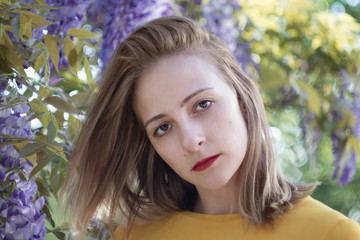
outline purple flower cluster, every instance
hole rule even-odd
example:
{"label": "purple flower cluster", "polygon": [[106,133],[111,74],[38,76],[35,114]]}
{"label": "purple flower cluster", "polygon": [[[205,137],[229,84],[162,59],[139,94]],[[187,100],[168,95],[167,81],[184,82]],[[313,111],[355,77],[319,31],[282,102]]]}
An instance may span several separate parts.
{"label": "purple flower cluster", "polygon": [[238,21],[234,17],[234,11],[237,11],[241,9],[240,3],[236,0],[227,1],[223,0],[212,0],[205,4],[201,5],[202,9],[202,14],[206,21],[206,27],[212,31],[216,35],[226,44],[233,53],[235,57],[242,67],[244,71],[249,64],[253,65],[257,67],[252,58],[248,53],[250,49],[250,45],[247,43],[239,43],[240,29],[238,25]]}
{"label": "purple flower cluster", "polygon": [[173,15],[174,13],[171,5],[171,1],[165,0],[145,0],[141,1],[125,0],[121,1],[115,0],[105,0],[99,1],[93,4],[88,12],[88,18],[92,25],[103,29],[103,37],[102,48],[99,55],[104,67],[111,57],[117,45],[127,37],[132,32],[138,27],[153,19],[164,16]]}
{"label": "purple flower cluster", "polygon": [[[26,159],[19,158],[19,154],[12,144],[0,147],[0,220],[0,239],[8,240],[17,239],[44,239],[46,233],[45,220],[46,215],[40,212],[44,205],[45,201],[44,197],[41,197],[36,200],[37,186],[33,180],[22,179],[28,177],[33,167],[32,163]],[[0,134],[20,138],[34,139],[34,132],[32,132],[28,120],[29,116],[25,115],[29,112],[30,108],[27,104],[21,104],[15,107],[0,110]],[[6,100],[3,96],[0,100],[1,105],[6,105]],[[1,142],[6,142],[8,139],[1,139]]]}
{"label": "purple flower cluster", "polygon": [[[346,109],[350,111],[353,115],[355,122],[353,127],[352,132],[355,138],[360,139],[360,101],[359,84],[346,73],[346,71],[342,70],[341,75],[343,80],[339,87],[339,93],[335,94],[336,101],[344,105]],[[341,152],[340,147],[344,147],[344,143],[341,144],[341,138],[335,134],[332,136],[333,148],[333,154],[335,158],[334,167],[335,165],[335,171],[333,176],[334,180],[340,177],[338,184],[340,186],[344,185],[351,181],[356,171],[355,165],[358,157],[353,149],[347,152],[343,150]],[[332,114],[333,118],[337,121],[341,121],[342,117],[342,114],[334,111]],[[340,174],[341,166],[341,162],[344,162],[341,175]],[[346,93],[353,96],[347,98],[345,93]]]}
{"label": "purple flower cluster", "polygon": [[98,217],[92,217],[90,221],[90,225],[97,230],[98,230],[99,234],[96,239],[100,239],[101,236],[101,240],[106,240],[109,234],[109,231],[104,225]]}

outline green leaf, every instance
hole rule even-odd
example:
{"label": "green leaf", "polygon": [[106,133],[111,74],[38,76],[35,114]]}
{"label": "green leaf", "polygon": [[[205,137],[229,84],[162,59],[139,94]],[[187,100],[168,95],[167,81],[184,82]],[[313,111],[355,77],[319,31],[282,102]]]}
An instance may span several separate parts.
{"label": "green leaf", "polygon": [[30,57],[30,59],[28,61],[32,62],[33,61],[39,57],[44,51],[44,49],[42,48],[40,49],[38,49],[34,51]]}
{"label": "green leaf", "polygon": [[57,145],[57,143],[53,144],[49,145],[49,146],[48,150],[50,151],[60,158],[65,161],[67,161],[67,158],[64,152],[64,150],[62,146]]}
{"label": "green leaf", "polygon": [[31,48],[36,49],[44,49],[42,48],[37,47],[41,44],[43,43],[39,40],[37,39],[30,39],[27,41],[27,45]]}
{"label": "green leaf", "polygon": [[23,171],[19,171],[18,174],[21,180],[21,181],[25,181],[28,180],[25,175]]}
{"label": "green leaf", "polygon": [[58,230],[52,230],[51,233],[52,233],[59,239],[65,239],[66,238],[66,234]]}
{"label": "green leaf", "polygon": [[[55,223],[52,217],[51,212],[49,209],[47,204],[46,203],[43,207],[43,209],[41,210],[44,214],[45,212],[46,218],[53,228],[54,226],[55,228]],[[60,239],[66,239],[64,238],[66,237],[62,238]]]}
{"label": "green leaf", "polygon": [[[5,142],[0,142],[0,147],[2,147],[12,144],[15,146],[17,146],[15,145],[21,143],[25,142],[28,143],[29,140],[20,139],[16,140],[13,140],[11,139]],[[0,139],[9,139],[6,136],[2,135]]]}
{"label": "green leaf", "polygon": [[[0,49],[2,57],[0,61],[4,61],[4,62],[7,66],[11,66],[12,68],[16,70],[22,75],[26,75],[23,66],[26,65],[24,59],[18,52],[14,51],[14,47],[7,33],[3,31],[2,36],[0,39]],[[10,72],[14,72],[13,70]]]}
{"label": "green leaf", "polygon": [[21,158],[32,155],[33,154],[41,151],[42,149],[43,151],[44,146],[43,144],[35,143],[31,143],[27,144],[23,147],[20,149],[19,154],[20,155],[19,157]]}
{"label": "green leaf", "polygon": [[43,179],[39,177],[37,177],[35,181],[36,181],[38,188],[38,190],[41,194],[49,197],[50,195],[50,194],[45,183]]}
{"label": "green leaf", "polygon": [[17,41],[19,41],[20,37],[20,16],[22,15],[17,15],[19,16],[14,17],[11,22],[11,24],[12,32]]}
{"label": "green leaf", "polygon": [[52,191],[56,194],[62,185],[64,181],[65,177],[64,171],[61,167],[61,164],[57,164],[51,171],[50,182],[50,184]]}
{"label": "green leaf", "polygon": [[94,33],[89,31],[85,29],[79,28],[71,28],[67,33],[67,35],[83,39],[88,39],[96,36],[100,34],[97,33]]}
{"label": "green leaf", "polygon": [[[10,177],[15,174],[15,171],[11,171],[7,176],[5,180],[4,180],[2,184],[3,184],[4,187],[7,187],[10,183]],[[12,191],[8,191],[11,193],[12,193]]]}
{"label": "green leaf", "polygon": [[71,70],[75,73],[77,73],[77,66],[78,58],[76,48],[74,44],[71,40],[70,38],[66,37],[64,40],[63,44],[63,48],[66,56],[68,60],[70,67]]}
{"label": "green leaf", "polygon": [[49,112],[46,112],[43,116],[39,117],[40,122],[42,123],[43,127],[47,127],[51,119],[51,112],[47,111]]}
{"label": "green leaf", "polygon": [[81,125],[80,121],[72,114],[69,114],[68,123],[69,133],[72,140],[74,142],[76,141]]}
{"label": "green leaf", "polygon": [[28,120],[28,121],[32,121],[34,119],[42,117],[47,111],[46,112],[42,112],[33,114]]}
{"label": "green leaf", "polygon": [[48,51],[48,53],[51,59],[56,70],[57,71],[58,71],[59,57],[59,52],[58,48],[57,43],[50,38],[48,36],[50,35],[45,35],[44,37],[45,45]]}
{"label": "green leaf", "polygon": [[33,92],[32,89],[28,88],[24,93],[23,96],[26,96],[24,97],[29,98],[33,96]]}
{"label": "green leaf", "polygon": [[48,156],[40,161],[32,170],[29,176],[29,180],[30,179],[34,176],[42,169],[50,162],[51,157],[53,157],[53,155],[48,155]]}
{"label": "green leaf", "polygon": [[79,110],[73,105],[69,102],[59,97],[55,96],[51,96],[44,99],[44,101],[45,103],[50,104],[57,108],[57,109],[61,111],[66,112],[77,114],[79,113]]}
{"label": "green leaf", "polygon": [[47,53],[45,58],[46,60],[44,66],[44,81],[46,86],[48,86],[49,81],[50,77],[50,72],[51,70],[49,62],[47,59],[48,59],[48,55]]}
{"label": "green leaf", "polygon": [[51,112],[51,119],[47,127],[48,132],[47,133],[47,142],[50,143],[54,140],[57,135],[58,127],[57,121],[54,115]]}

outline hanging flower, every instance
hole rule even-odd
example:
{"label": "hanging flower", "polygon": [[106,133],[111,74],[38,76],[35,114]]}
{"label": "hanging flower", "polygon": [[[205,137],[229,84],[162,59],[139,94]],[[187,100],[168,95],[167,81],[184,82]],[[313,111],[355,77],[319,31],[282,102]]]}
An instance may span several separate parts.
{"label": "hanging flower", "polygon": [[[33,167],[31,162],[23,158],[19,158],[19,154],[13,145],[9,144],[0,148],[0,189],[4,194],[0,194],[0,216],[5,220],[0,227],[0,239],[44,239],[46,233],[45,220],[45,215],[40,212],[44,205],[45,201],[43,195],[36,200],[37,186],[34,180],[21,180],[19,173],[28,177]],[[30,123],[28,121],[29,116],[25,115],[29,112],[30,108],[27,104],[21,104],[17,106],[0,110],[0,134],[12,137],[34,139],[34,132],[31,131]],[[6,105],[6,100],[3,96],[0,101],[2,105]],[[0,142],[6,142],[7,139],[2,138]]]}

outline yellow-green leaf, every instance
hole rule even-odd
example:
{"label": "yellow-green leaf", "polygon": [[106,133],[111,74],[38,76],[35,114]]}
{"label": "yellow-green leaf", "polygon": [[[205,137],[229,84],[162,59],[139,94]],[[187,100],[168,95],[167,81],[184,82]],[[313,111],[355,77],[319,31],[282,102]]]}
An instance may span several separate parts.
{"label": "yellow-green leaf", "polygon": [[355,153],[359,156],[360,156],[360,140],[353,136],[351,136],[347,139],[345,147],[346,152],[347,151],[349,151],[351,147]]}
{"label": "yellow-green leaf", "polygon": [[41,102],[37,101],[33,101],[29,103],[30,107],[32,112],[39,113],[47,112],[48,110],[46,106]]}
{"label": "yellow-green leaf", "polygon": [[43,135],[39,136],[36,136],[35,141],[39,143],[45,144],[46,146],[47,142],[47,136]]}
{"label": "yellow-green leaf", "polygon": [[308,107],[311,111],[317,115],[320,115],[320,107],[321,99],[318,93],[313,87],[306,83],[302,81],[296,81],[297,85],[305,92],[305,98],[307,99],[307,103]]}
{"label": "yellow-green leaf", "polygon": [[47,127],[49,122],[50,122],[51,118],[51,114],[48,110],[46,106],[42,103],[37,101],[33,101],[29,103],[32,111],[36,113],[44,113],[38,118],[44,127]]}
{"label": "yellow-green leaf", "polygon": [[25,27],[27,20],[26,16],[22,14],[20,16],[19,31],[19,36],[22,37],[23,37],[23,36],[25,32]]}
{"label": "yellow-green leaf", "polygon": [[59,52],[58,47],[56,42],[49,37],[49,35],[45,35],[44,37],[45,45],[48,51],[50,57],[52,61],[54,66],[55,66],[56,71],[58,71],[59,57]]}
{"label": "yellow-green leaf", "polygon": [[83,41],[84,45],[86,45],[88,47],[92,48],[96,50],[100,50],[100,48],[94,46],[85,41]]}
{"label": "yellow-green leaf", "polygon": [[50,90],[47,88],[41,85],[40,84],[38,99],[47,98],[50,94]]}
{"label": "yellow-green leaf", "polygon": [[31,39],[32,35],[32,29],[31,24],[32,20],[30,19],[28,20],[27,20],[25,24],[25,28],[24,31],[23,36],[25,40]]}
{"label": "yellow-green leaf", "polygon": [[37,154],[33,154],[31,155],[26,157],[26,159],[30,161],[33,165],[35,167],[37,164]]}
{"label": "yellow-green leaf", "polygon": [[45,18],[37,14],[33,13],[29,11],[19,10],[14,10],[15,13],[18,13],[26,15],[29,19],[32,19],[32,28],[35,28],[33,29],[44,27],[50,25],[55,24],[55,23],[45,20]]}
{"label": "yellow-green leaf", "polygon": [[37,73],[42,67],[44,67],[46,59],[44,52],[42,52],[36,59],[35,61],[34,68]]}
{"label": "yellow-green leaf", "polygon": [[97,33],[94,33],[89,31],[85,29],[79,28],[72,28],[74,29],[70,29],[67,33],[67,35],[83,39],[88,39],[96,36],[100,34]]}
{"label": "yellow-green leaf", "polygon": [[26,141],[22,141],[14,143],[13,144],[13,145],[17,151],[21,151],[19,150],[25,146],[25,145],[29,144],[29,141],[31,140],[24,140]]}
{"label": "yellow-green leaf", "polygon": [[355,119],[352,112],[350,110],[346,109],[344,109],[342,113],[342,118],[337,124],[337,128],[340,129],[347,127],[353,127],[355,123]]}
{"label": "yellow-green leaf", "polygon": [[59,38],[52,35],[46,35],[45,34],[44,39],[49,39],[56,42],[61,43],[63,43],[63,40]]}
{"label": "yellow-green leaf", "polygon": [[[35,0],[36,3],[41,6],[48,7],[48,4],[44,1],[46,0]],[[44,8],[46,9],[44,10],[48,13],[50,13],[49,9]]]}
{"label": "yellow-green leaf", "polygon": [[71,114],[69,114],[68,125],[70,136],[73,142],[75,142],[79,133],[79,132],[81,125],[80,121],[73,115]]}
{"label": "yellow-green leaf", "polygon": [[90,65],[88,60],[86,56],[84,58],[84,65],[85,71],[87,78],[87,82],[88,82],[91,89],[93,89],[96,85],[92,77],[90,69]]}
{"label": "yellow-green leaf", "polygon": [[2,25],[2,28],[10,32],[12,32],[12,29],[10,25]]}

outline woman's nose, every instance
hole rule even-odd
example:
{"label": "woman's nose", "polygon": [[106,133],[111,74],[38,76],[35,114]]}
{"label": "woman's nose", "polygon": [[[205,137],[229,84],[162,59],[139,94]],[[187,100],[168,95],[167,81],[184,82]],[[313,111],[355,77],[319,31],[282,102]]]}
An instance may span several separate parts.
{"label": "woman's nose", "polygon": [[200,150],[205,143],[206,139],[201,127],[193,123],[187,123],[182,126],[182,143],[184,148],[188,151],[192,152]]}

